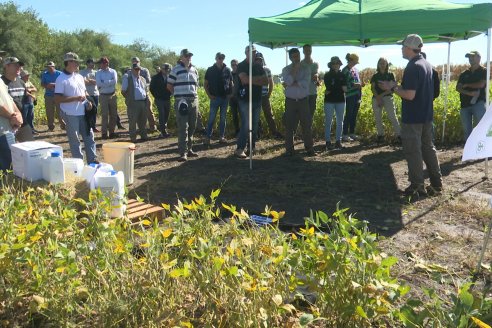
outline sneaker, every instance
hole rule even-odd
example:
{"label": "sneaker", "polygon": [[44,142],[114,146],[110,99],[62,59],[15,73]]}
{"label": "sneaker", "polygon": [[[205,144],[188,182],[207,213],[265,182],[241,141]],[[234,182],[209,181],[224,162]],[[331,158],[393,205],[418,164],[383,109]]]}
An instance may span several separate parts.
{"label": "sneaker", "polygon": [[241,159],[247,158],[247,156],[243,150],[241,149],[236,149],[234,153],[234,155],[238,158],[243,158]]}
{"label": "sneaker", "polygon": [[341,141],[336,141],[335,145],[335,149],[340,150],[345,148],[341,143]]}
{"label": "sneaker", "polygon": [[165,138],[169,137],[172,135],[166,130],[164,130],[161,134],[162,137]]}
{"label": "sneaker", "polygon": [[346,135],[345,134],[342,138],[342,141],[347,142],[353,141],[353,140],[350,136]]}
{"label": "sneaker", "polygon": [[407,196],[420,198],[418,197],[426,197],[427,195],[427,193],[424,187],[420,185],[412,185],[411,183],[411,185],[407,187],[404,191],[404,195]]}
{"label": "sneaker", "polygon": [[277,131],[277,132],[274,133],[274,138],[279,140],[283,140],[284,138],[284,137],[281,133]]}
{"label": "sneaker", "polygon": [[333,148],[333,144],[329,141],[327,141],[326,144],[326,151],[332,150]]}
{"label": "sneaker", "polygon": [[430,185],[426,187],[426,189],[427,195],[432,196],[437,196],[442,194],[443,188],[442,186],[434,186]]}
{"label": "sneaker", "polygon": [[227,141],[225,137],[221,137],[219,140],[219,143],[223,144],[227,143]]}
{"label": "sneaker", "polygon": [[355,134],[351,134],[349,137],[354,141],[360,139],[358,138],[360,137]]}
{"label": "sneaker", "polygon": [[210,144],[210,138],[208,137],[207,136],[204,140],[204,145],[209,146]]}
{"label": "sneaker", "polygon": [[312,149],[310,149],[306,151],[306,153],[308,157],[312,157],[316,156],[316,154],[314,150]]}
{"label": "sneaker", "polygon": [[195,152],[193,150],[189,150],[187,154],[188,157],[199,157],[199,155]]}
{"label": "sneaker", "polygon": [[179,162],[186,162],[187,160],[187,156],[188,155],[185,154],[181,155],[178,159]]}

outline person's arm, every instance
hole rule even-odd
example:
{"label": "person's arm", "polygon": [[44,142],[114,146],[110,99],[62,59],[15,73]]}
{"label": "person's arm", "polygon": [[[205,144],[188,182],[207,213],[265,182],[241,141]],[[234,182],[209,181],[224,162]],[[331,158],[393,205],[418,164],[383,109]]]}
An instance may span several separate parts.
{"label": "person's arm", "polygon": [[207,79],[205,79],[204,82],[204,89],[209,99],[211,100],[215,99],[215,96],[211,95],[209,91],[209,83]]}
{"label": "person's arm", "polygon": [[459,82],[458,82],[456,86],[456,90],[461,94],[473,97],[474,96],[476,96],[479,91],[480,90],[465,90],[465,86],[468,86],[468,88],[472,88],[470,85],[472,84],[463,84]]}
{"label": "person's arm", "polygon": [[290,86],[297,82],[295,79],[294,75],[292,74],[292,70],[290,69],[290,65],[288,66],[283,68],[282,73],[283,86]]}
{"label": "person's arm", "polygon": [[125,76],[127,77],[124,76],[122,80],[121,91],[122,94],[126,99],[128,86],[129,83],[130,75]]}
{"label": "person's arm", "polygon": [[378,83],[380,88],[383,90],[393,92],[397,95],[403,99],[408,100],[410,101],[414,99],[416,94],[416,90],[407,89],[403,89],[403,87],[397,85],[396,81],[379,81]]}
{"label": "person's arm", "polygon": [[[253,76],[251,80],[253,85],[257,85],[261,86],[269,84],[268,83],[268,79],[265,74],[257,76]],[[249,76],[245,72],[241,72],[240,74],[239,72],[239,78],[241,82],[242,85],[248,85],[249,83]]]}
{"label": "person's arm", "polygon": [[268,97],[270,98],[273,91],[274,85],[273,79],[271,73],[270,74],[268,77]]}

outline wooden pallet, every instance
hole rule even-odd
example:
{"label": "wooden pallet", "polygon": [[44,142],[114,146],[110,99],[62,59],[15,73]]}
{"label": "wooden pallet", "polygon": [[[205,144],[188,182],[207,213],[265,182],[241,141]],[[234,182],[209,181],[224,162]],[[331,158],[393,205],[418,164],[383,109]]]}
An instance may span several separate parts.
{"label": "wooden pallet", "polygon": [[153,219],[156,218],[159,220],[163,219],[164,211],[162,207],[157,206],[138,201],[134,199],[128,199],[127,209],[126,210],[127,216],[131,221],[135,222],[145,217]]}

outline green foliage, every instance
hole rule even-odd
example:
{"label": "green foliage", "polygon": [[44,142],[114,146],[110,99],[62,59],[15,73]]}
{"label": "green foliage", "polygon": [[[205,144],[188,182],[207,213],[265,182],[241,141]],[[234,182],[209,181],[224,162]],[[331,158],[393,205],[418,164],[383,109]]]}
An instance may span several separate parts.
{"label": "green foliage", "polygon": [[[250,327],[283,326],[290,320],[296,320],[304,327],[315,321],[324,326],[370,327],[393,321],[394,303],[406,290],[390,277],[390,268],[397,260],[379,253],[375,235],[368,232],[366,224],[345,214],[346,210],[337,211],[332,218],[318,211],[297,234],[285,234],[275,226],[261,228],[251,225],[247,213],[230,205],[215,203],[220,191],[213,191],[208,201],[203,195],[190,201],[181,201],[173,208],[165,204],[166,217],[161,223],[146,219],[134,224],[123,218],[110,220],[105,215],[109,201],[99,192],[92,192],[87,200],[74,197],[70,189],[62,186],[34,187],[4,176],[0,203],[0,321],[13,326],[128,326],[163,327],[181,326]],[[283,214],[266,208],[265,214],[278,221]],[[219,223],[221,217],[231,217],[225,222]]]}

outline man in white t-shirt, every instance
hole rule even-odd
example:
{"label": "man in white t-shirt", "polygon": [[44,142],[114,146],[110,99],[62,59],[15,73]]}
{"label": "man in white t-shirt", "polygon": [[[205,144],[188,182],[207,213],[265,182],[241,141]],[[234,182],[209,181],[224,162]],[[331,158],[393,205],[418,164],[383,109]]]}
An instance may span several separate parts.
{"label": "man in white t-shirt", "polygon": [[87,163],[97,162],[96,148],[93,131],[88,125],[85,116],[86,111],[92,110],[92,104],[87,101],[88,94],[86,90],[84,79],[78,72],[79,62],[79,56],[73,52],[69,52],[64,55],[64,69],[61,75],[56,79],[55,86],[55,102],[60,105],[61,115],[66,124],[66,130],[72,155],[72,157],[83,159],[80,143],[79,136],[83,138]]}

